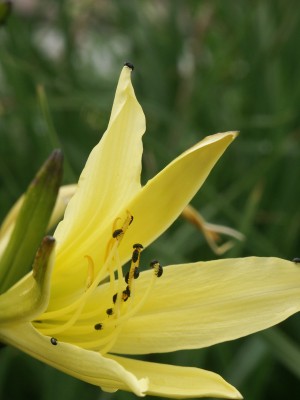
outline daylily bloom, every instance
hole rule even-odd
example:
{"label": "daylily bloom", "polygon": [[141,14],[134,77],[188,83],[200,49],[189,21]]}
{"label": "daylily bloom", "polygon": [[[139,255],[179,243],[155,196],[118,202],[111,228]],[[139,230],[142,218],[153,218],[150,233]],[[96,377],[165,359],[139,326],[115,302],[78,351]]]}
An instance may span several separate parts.
{"label": "daylily bloom", "polygon": [[[195,349],[238,338],[269,327],[280,322],[300,309],[300,269],[295,263],[276,258],[258,258],[230,259],[162,267],[157,259],[151,263],[152,269],[139,273],[141,251],[159,236],[176,219],[198,190],[216,162],[235,137],[235,132],[221,133],[207,137],[178,157],[143,187],[140,182],[142,147],[141,138],[145,130],[144,114],[136,98],[131,82],[131,65],[124,65],[119,81],[108,127],[100,142],[92,151],[80,178],[77,190],[67,206],[64,218],[54,233],[56,247],[53,253],[54,240],[45,238],[34,263],[34,270],[0,297],[0,341],[16,347],[36,358],[64,372],[108,391],[123,390],[131,391],[140,396],[147,394],[175,398],[208,397],[241,398],[240,393],[217,374],[202,369],[152,363],[125,357],[130,355],[169,352],[181,349]],[[130,259],[130,267],[123,266]]]}

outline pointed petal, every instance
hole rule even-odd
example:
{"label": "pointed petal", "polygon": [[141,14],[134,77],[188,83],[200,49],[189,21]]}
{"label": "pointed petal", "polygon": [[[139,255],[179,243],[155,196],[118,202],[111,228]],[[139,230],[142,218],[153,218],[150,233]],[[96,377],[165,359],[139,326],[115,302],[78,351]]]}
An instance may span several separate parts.
{"label": "pointed petal", "polygon": [[47,236],[43,240],[37,253],[35,259],[33,266],[33,272],[27,275],[6,292],[0,296],[0,324],[15,323],[33,319],[42,313],[46,308],[48,304],[50,293],[50,282],[52,269],[54,262],[54,251],[55,240],[51,237]]}
{"label": "pointed petal", "polygon": [[120,247],[121,260],[127,260],[131,255],[127,253],[132,250],[132,244],[138,242],[146,246],[153,241],[169,227],[180,214],[184,208],[194,196],[202,185],[215,164],[236,136],[238,132],[227,132],[209,136],[185,152],[177,158],[146,184],[133,200],[128,204],[127,208],[134,217],[132,225],[126,234]]}
{"label": "pointed petal", "polygon": [[125,66],[122,70],[117,88],[111,116],[108,127],[100,142],[92,151],[83,170],[79,180],[78,188],[67,208],[64,220],[60,224],[55,233],[58,243],[58,250],[67,251],[71,248],[72,253],[78,244],[85,246],[84,240],[89,240],[90,232],[100,232],[107,223],[113,221],[119,211],[136,193],[140,188],[140,182],[142,147],[141,138],[145,130],[145,119],[142,109],[137,100],[131,82],[131,69]]}
{"label": "pointed petal", "polygon": [[126,368],[126,370],[131,371],[136,377],[147,376],[149,379],[149,387],[147,391],[147,395],[160,396],[170,398],[188,398],[211,397],[217,397],[233,399],[241,399],[242,397],[240,393],[220,376],[210,371],[196,368],[175,366],[134,360],[116,356],[110,356],[111,359],[115,360]]}
{"label": "pointed petal", "polygon": [[147,379],[142,378],[137,378],[116,361],[102,356],[98,353],[86,350],[76,346],[61,342],[57,342],[57,345],[53,345],[49,337],[42,335],[28,323],[16,325],[13,328],[0,328],[0,340],[19,349],[37,359],[59,370],[72,376],[87,382],[104,388],[109,391],[120,389],[132,391],[139,396],[143,396],[148,386]]}
{"label": "pointed petal", "polygon": [[[135,317],[129,320],[111,351],[115,353],[136,354],[166,352],[182,349],[189,349],[205,347],[221,342],[235,339],[270,327],[284,320],[293,314],[300,310],[300,266],[292,262],[276,258],[264,258],[251,257],[242,259],[228,259],[173,266],[164,268],[164,275],[157,281],[149,299]],[[136,285],[137,294],[135,300],[142,296],[150,279],[149,272],[141,274]]]}

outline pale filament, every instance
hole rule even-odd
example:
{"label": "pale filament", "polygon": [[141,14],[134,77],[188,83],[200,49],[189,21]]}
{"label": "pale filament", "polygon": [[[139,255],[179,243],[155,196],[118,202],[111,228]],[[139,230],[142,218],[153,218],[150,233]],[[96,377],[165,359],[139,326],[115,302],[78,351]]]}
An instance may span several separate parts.
{"label": "pale filament", "polygon": [[[142,307],[145,303],[153,287],[156,280],[156,276],[154,272],[153,274],[150,283],[143,295],[136,305],[135,305],[121,316],[115,319],[107,320],[103,323],[103,329],[115,328],[108,334],[98,339],[79,342],[76,341],[76,345],[89,349],[101,351],[101,354],[104,354],[104,349],[100,347],[106,343],[108,343],[107,348],[110,346],[109,350],[113,345],[123,326],[125,322],[138,313],[138,312]],[[79,333],[76,331],[76,327],[74,327],[74,333]],[[110,351],[105,348],[106,352]]]}
{"label": "pale filament", "polygon": [[[140,256],[143,246],[139,244],[134,244],[130,269],[124,280],[122,265],[119,258],[118,248],[125,233],[132,221],[132,216],[128,213],[127,217],[121,229],[116,229],[116,220],[113,227],[113,236],[108,243],[104,263],[95,278],[94,275],[95,268],[93,260],[90,256],[86,255],[87,263],[87,275],[85,292],[72,304],[56,311],[51,311],[42,315],[35,325],[42,334],[50,336],[60,334],[58,340],[67,341],[81,347],[98,351],[104,354],[110,351],[114,345],[126,322],[140,311],[149,296],[157,277],[161,276],[162,272],[162,266],[156,261],[150,265],[155,269],[148,286],[139,299],[134,298],[135,286],[134,280],[138,277],[138,271],[140,260]],[[105,309],[101,303],[99,309],[95,308],[92,310],[84,311],[87,301],[108,274],[110,279],[108,288],[104,292],[106,297],[103,303],[107,304],[107,295],[111,300],[112,308]],[[161,270],[159,275],[157,267]]]}
{"label": "pale filament", "polygon": [[[81,296],[70,305],[55,311],[46,312],[38,318],[41,321],[47,320],[54,319],[60,316],[64,316],[72,311],[79,306],[86,303],[87,299],[91,296],[95,289],[98,285],[105,277],[107,275],[107,271],[112,269],[111,266],[113,260],[117,252],[118,247],[123,237],[125,232],[130,224],[131,219],[131,215],[129,214],[126,219],[122,228],[123,233],[113,240],[115,241],[111,247],[111,250],[107,256],[103,266],[99,271],[96,277],[86,290]],[[87,256],[88,264],[88,275],[91,269],[95,269],[92,266],[91,268],[90,263],[94,264],[91,257]],[[78,307],[82,309],[84,307]]]}

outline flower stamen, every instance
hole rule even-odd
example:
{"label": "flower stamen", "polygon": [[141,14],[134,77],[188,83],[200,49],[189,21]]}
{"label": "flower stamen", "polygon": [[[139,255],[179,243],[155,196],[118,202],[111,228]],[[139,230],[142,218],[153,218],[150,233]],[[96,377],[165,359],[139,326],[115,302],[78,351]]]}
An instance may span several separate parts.
{"label": "flower stamen", "polygon": [[50,341],[52,345],[55,345],[55,347],[58,343],[57,339],[53,337],[51,337]]}
{"label": "flower stamen", "polygon": [[[137,296],[133,296],[136,292],[134,282],[139,276],[140,259],[143,246],[139,243],[134,244],[129,271],[124,278],[122,266],[119,257],[118,248],[128,228],[134,219],[128,211],[122,227],[118,228],[117,223],[120,218],[116,219],[113,225],[112,235],[108,242],[104,263],[97,273],[93,259],[89,255],[85,255],[87,262],[87,274],[85,290],[78,299],[74,301],[72,305],[59,310],[61,312],[49,312],[42,315],[39,329],[43,334],[51,336],[59,334],[59,340],[71,342],[86,349],[92,349],[104,354],[110,351],[113,347],[126,322],[140,311],[148,298],[157,278],[161,277],[163,273],[163,268],[157,260],[151,261],[150,266],[153,270],[152,277],[145,290]],[[96,289],[100,291],[99,283],[104,281],[109,276],[109,285],[105,290],[103,296],[105,306],[98,310],[94,308],[92,311],[85,308],[87,301]],[[107,304],[107,295],[112,301],[112,305]]]}
{"label": "flower stamen", "polygon": [[136,280],[139,275],[139,269],[138,271],[140,260],[140,254],[143,249],[143,248],[142,244],[137,243],[133,245],[133,251],[131,260],[131,264],[129,272],[126,274],[125,278],[125,282],[127,283],[129,291],[130,293],[132,290],[133,281],[135,278]]}
{"label": "flower stamen", "polygon": [[113,315],[114,311],[113,313],[113,308],[110,308],[106,310],[106,314],[109,316]]}
{"label": "flower stamen", "polygon": [[97,323],[94,325],[94,329],[97,330],[102,330],[103,328],[103,324],[99,323]]}
{"label": "flower stamen", "polygon": [[154,260],[150,263],[150,267],[154,269],[154,272],[157,277],[161,277],[163,273],[163,268],[160,263],[156,260]]}
{"label": "flower stamen", "polygon": [[[72,326],[77,320],[81,314],[86,302],[98,285],[105,277],[108,271],[110,272],[110,276],[113,286],[115,281],[114,272],[112,267],[113,261],[117,258],[118,260],[118,247],[126,231],[133,220],[132,216],[127,210],[127,216],[122,227],[119,231],[118,235],[114,235],[115,229],[113,233],[113,238],[109,241],[108,246],[110,250],[107,256],[103,266],[99,271],[96,277],[94,279],[94,263],[91,257],[87,255],[84,256],[88,261],[88,274],[85,292],[76,300],[70,305],[53,312],[47,312],[42,315],[40,319],[44,321],[48,320],[48,323],[43,323],[44,326],[39,326],[39,329],[46,335],[61,333]],[[75,311],[71,317],[63,324],[57,326],[57,321],[61,316],[64,320],[68,314],[75,310]],[[122,270],[119,262],[117,262],[118,268],[118,274],[122,274]],[[119,278],[119,287],[121,284]]]}

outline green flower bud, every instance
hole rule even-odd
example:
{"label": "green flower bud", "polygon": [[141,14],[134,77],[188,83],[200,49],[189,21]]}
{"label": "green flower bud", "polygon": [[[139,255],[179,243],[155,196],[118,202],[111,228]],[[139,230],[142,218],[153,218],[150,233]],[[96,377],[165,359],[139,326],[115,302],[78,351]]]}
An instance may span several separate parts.
{"label": "green flower bud", "polygon": [[15,226],[0,262],[0,294],[6,291],[28,272],[30,271],[37,249],[45,234],[56,200],[62,177],[63,161],[62,151],[55,149],[43,165],[29,186],[24,198],[22,206],[17,216]]}

